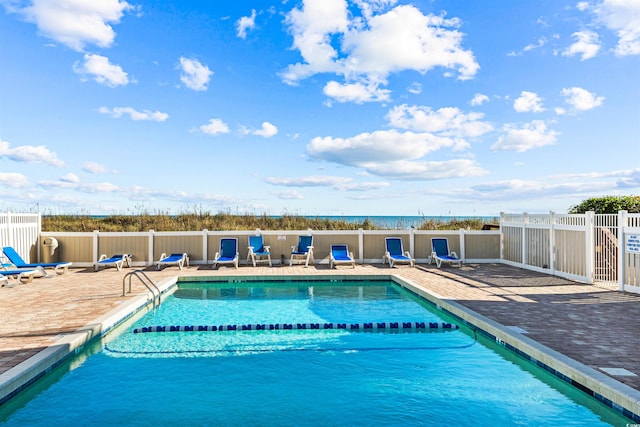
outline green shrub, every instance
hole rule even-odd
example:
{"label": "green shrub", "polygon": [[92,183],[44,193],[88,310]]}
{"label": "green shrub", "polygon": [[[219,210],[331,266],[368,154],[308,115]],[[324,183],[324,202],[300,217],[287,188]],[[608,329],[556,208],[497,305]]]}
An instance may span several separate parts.
{"label": "green shrub", "polygon": [[593,211],[597,214],[614,214],[621,210],[625,210],[630,213],[640,213],[640,196],[605,196],[589,198],[583,201],[569,210],[570,214],[584,213],[588,211]]}

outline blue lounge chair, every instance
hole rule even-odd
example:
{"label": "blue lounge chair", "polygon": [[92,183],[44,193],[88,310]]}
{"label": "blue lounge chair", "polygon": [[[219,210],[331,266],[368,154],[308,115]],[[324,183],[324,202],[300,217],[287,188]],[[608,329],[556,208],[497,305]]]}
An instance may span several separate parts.
{"label": "blue lounge chair", "polygon": [[29,283],[32,282],[34,276],[37,275],[45,277],[46,275],[44,268],[39,266],[39,267],[23,269],[0,269],[0,283],[2,283],[2,286],[9,286],[9,278],[13,278],[17,279],[17,282]]}
{"label": "blue lounge chair", "polygon": [[248,248],[247,263],[251,258],[254,268],[256,265],[256,263],[264,262],[268,262],[270,268],[272,266],[272,262],[270,254],[270,246],[265,246],[264,244],[263,237],[260,233],[259,235],[252,235],[248,237]]}
{"label": "blue lounge chair", "polygon": [[330,252],[330,268],[332,269],[339,264],[351,264],[352,268],[355,268],[355,261],[352,253],[348,251],[348,246],[345,244],[332,244]]}
{"label": "blue lounge chair", "polygon": [[222,238],[220,241],[220,251],[215,254],[215,258],[213,263],[214,267],[218,266],[222,264],[232,264],[237,270],[238,266],[238,260],[239,256],[238,249],[238,238]]}
{"label": "blue lounge chair", "polygon": [[432,253],[429,262],[435,261],[438,268],[440,268],[442,262],[456,264],[461,268],[462,261],[454,251],[449,251],[448,238],[431,238],[432,246]]}
{"label": "blue lounge chair", "polygon": [[27,269],[39,267],[46,268],[54,268],[55,274],[64,274],[72,263],[70,262],[39,263],[26,263],[21,256],[17,253],[13,247],[9,246],[3,248],[3,252],[9,262],[19,269]]}
{"label": "blue lounge chair", "polygon": [[411,256],[409,252],[403,250],[403,245],[401,237],[386,237],[385,240],[385,246],[386,250],[383,259],[383,263],[388,263],[391,268],[397,263],[409,264],[411,267],[415,266],[415,260]]}
{"label": "blue lounge chair", "polygon": [[161,254],[160,259],[157,263],[157,269],[160,270],[162,266],[174,265],[178,266],[181,271],[185,263],[189,267],[189,258],[187,253],[174,253],[168,256],[164,253]]}
{"label": "blue lounge chair", "polygon": [[307,235],[305,236],[299,236],[298,242],[298,246],[292,246],[290,262],[289,266],[293,265],[294,260],[300,260],[305,262],[305,267],[308,267],[309,262],[314,262],[313,257],[313,235]]}
{"label": "blue lounge chair", "polygon": [[100,266],[108,267],[111,266],[115,266],[119,272],[121,271],[125,263],[127,264],[127,267],[131,267],[131,263],[132,255],[128,254],[117,254],[107,258],[106,254],[102,254],[99,259],[94,265],[94,270],[98,271]]}

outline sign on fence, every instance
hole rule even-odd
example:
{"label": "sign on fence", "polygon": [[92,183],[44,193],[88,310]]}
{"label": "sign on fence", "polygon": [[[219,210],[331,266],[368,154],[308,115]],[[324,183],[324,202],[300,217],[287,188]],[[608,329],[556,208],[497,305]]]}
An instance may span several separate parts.
{"label": "sign on fence", "polygon": [[640,235],[636,234],[627,234],[625,237],[626,251],[627,253],[631,253],[640,254]]}

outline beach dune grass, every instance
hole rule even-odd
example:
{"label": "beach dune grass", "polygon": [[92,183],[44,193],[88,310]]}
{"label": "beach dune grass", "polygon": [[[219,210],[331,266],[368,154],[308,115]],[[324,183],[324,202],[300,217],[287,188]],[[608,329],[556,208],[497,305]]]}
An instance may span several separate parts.
{"label": "beach dune grass", "polygon": [[[286,214],[279,216],[220,213],[183,213],[179,215],[138,213],[131,215],[94,216],[90,215],[42,215],[42,230],[52,232],[90,232],[97,230],[104,232],[142,232],[151,230],[160,231],[198,231],[206,229],[213,231],[242,231],[259,229],[264,230],[304,230],[308,229],[319,230],[377,230],[385,228],[369,218],[359,222],[348,221],[348,217],[338,218],[311,217]],[[425,218],[424,222],[415,228],[419,230],[456,230],[463,229],[480,230],[485,223],[494,223],[498,220],[488,221],[482,218],[441,220]],[[400,219],[394,229],[409,229]]]}

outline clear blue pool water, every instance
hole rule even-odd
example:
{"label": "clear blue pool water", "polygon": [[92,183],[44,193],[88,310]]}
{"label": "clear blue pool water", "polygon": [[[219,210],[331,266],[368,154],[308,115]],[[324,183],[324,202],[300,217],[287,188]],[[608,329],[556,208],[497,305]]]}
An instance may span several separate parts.
{"label": "clear blue pool water", "polygon": [[117,425],[138,426],[161,425],[360,426],[467,425],[579,426],[624,425],[629,421],[592,399],[465,328],[443,332],[353,332],[338,330],[132,333],[135,328],[162,325],[211,325],[332,322],[453,322],[434,307],[391,282],[361,282],[321,283],[317,282],[253,283],[185,283],[155,311],[104,339],[0,409],[0,424],[10,426],[89,425]]}

